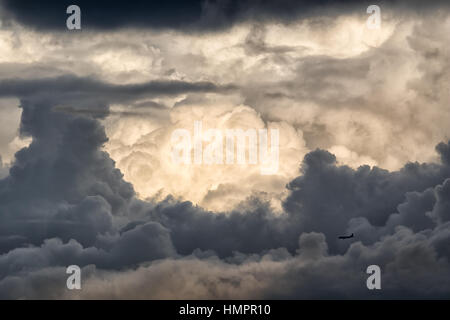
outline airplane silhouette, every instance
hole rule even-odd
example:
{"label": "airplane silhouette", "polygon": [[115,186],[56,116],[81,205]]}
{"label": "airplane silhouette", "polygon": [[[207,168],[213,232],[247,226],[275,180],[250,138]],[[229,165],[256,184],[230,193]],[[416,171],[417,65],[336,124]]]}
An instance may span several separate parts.
{"label": "airplane silhouette", "polygon": [[355,237],[354,236],[353,232],[350,236],[339,236],[338,239],[347,239]]}

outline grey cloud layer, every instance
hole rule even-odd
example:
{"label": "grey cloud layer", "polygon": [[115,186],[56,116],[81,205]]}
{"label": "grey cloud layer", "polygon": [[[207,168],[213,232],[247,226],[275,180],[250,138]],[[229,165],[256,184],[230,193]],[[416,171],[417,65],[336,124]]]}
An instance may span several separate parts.
{"label": "grey cloud layer", "polygon": [[134,101],[140,98],[156,96],[173,95],[192,92],[221,92],[225,93],[237,88],[232,85],[226,85],[222,86],[209,82],[162,81],[156,81],[140,84],[118,85],[106,83],[92,78],[85,78],[73,76],[62,76],[60,77],[33,79],[6,79],[0,80],[0,96],[7,97],[20,97],[23,99],[30,99],[46,101],[50,103],[57,100],[58,105],[68,105],[75,102],[78,103],[73,108],[81,107],[79,105],[88,102],[92,105],[92,101],[97,99],[106,103],[116,103]]}
{"label": "grey cloud layer", "polygon": [[[335,16],[344,12],[348,13],[357,11],[364,13],[367,7],[373,3],[369,1],[344,0],[324,0],[320,1],[304,0],[297,1],[293,0],[274,1],[258,0],[245,1],[229,0],[200,0],[182,1],[178,0],[162,1],[136,1],[132,2],[116,1],[87,1],[81,0],[76,3],[82,8],[84,29],[91,29],[109,30],[115,28],[131,27],[160,29],[165,28],[183,30],[192,32],[194,30],[202,32],[226,28],[243,21],[267,21],[290,22],[300,18],[322,15]],[[44,30],[65,30],[65,9],[73,3],[65,0],[61,1],[47,0],[34,3],[24,0],[3,0],[1,3],[6,11],[6,17],[14,19],[25,25]],[[396,8],[405,11],[423,12],[425,10],[448,5],[447,1],[433,1],[431,2],[399,0],[395,1],[378,1],[377,4],[386,8]]]}

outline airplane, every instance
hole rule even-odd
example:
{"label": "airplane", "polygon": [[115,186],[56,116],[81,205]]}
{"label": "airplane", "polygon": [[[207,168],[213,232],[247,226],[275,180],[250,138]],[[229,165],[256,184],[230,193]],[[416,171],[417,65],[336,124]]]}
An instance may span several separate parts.
{"label": "airplane", "polygon": [[347,239],[355,237],[354,236],[353,232],[350,236],[339,236],[338,239]]}

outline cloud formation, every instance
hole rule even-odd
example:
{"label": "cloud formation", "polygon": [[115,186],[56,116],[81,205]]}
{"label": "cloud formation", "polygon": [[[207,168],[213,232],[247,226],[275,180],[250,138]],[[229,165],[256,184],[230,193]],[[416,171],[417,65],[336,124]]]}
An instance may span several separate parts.
{"label": "cloud formation", "polygon": [[[76,3],[83,11],[83,23],[90,29],[108,30],[129,27],[163,29],[183,29],[191,31],[211,31],[223,29],[244,21],[274,21],[288,23],[299,19],[326,15],[334,17],[343,13],[351,13],[357,10],[364,10],[372,3],[352,0],[343,1],[339,0],[332,1],[326,0],[319,1],[305,0],[298,1],[292,0],[276,1],[252,0],[243,2],[235,0],[197,0],[181,1],[177,0],[163,1],[138,1],[131,4],[121,1],[110,2],[105,0],[95,2],[80,0]],[[62,1],[46,0],[40,2],[39,6],[23,0],[3,0],[2,4],[8,14],[18,21],[28,26],[46,30],[58,30],[65,26],[65,9],[73,3],[66,0]],[[380,1],[376,4],[390,9],[420,11],[443,7],[449,5],[445,0],[434,1],[426,4],[418,0],[410,1],[399,0],[395,1]],[[35,10],[40,10],[41,14],[37,15]]]}
{"label": "cloud formation", "polygon": [[[209,285],[218,287],[210,297],[229,297],[239,289],[240,297],[294,297],[298,298],[335,297],[370,297],[364,286],[364,266],[374,263],[383,267],[385,287],[382,297],[444,297],[448,292],[448,246],[450,224],[447,212],[450,171],[447,157],[450,144],[439,144],[437,150],[443,159],[441,164],[408,164],[398,172],[391,172],[377,168],[361,167],[357,170],[337,165],[335,157],[326,151],[317,150],[305,155],[300,176],[287,185],[291,193],[283,204],[286,213],[276,216],[267,205],[256,199],[247,203],[245,208],[228,213],[207,212],[187,202],[179,202],[170,198],[158,203],[151,203],[136,199],[132,187],[126,183],[107,155],[99,149],[107,137],[98,120],[51,110],[43,106],[22,103],[23,112],[21,129],[34,137],[30,146],[20,151],[8,177],[1,181],[2,243],[0,261],[0,286],[3,297],[52,297],[63,289],[56,287],[47,293],[28,290],[33,281],[49,281],[50,286],[64,275],[47,278],[49,268],[61,268],[72,263],[87,268],[88,279],[81,297],[139,297],[129,293],[140,277],[151,279],[164,277],[172,267],[183,271],[179,276],[183,284],[162,281],[161,290],[142,292],[140,297],[176,298],[195,291],[195,297],[205,297]],[[357,233],[359,239],[349,243],[338,243],[336,236],[346,230]],[[119,296],[111,296],[107,288],[111,283],[120,287]],[[428,292],[412,286],[426,283]],[[211,277],[213,283],[203,282],[204,276]],[[292,278],[304,280],[290,284]],[[238,283],[229,288],[230,279]]]}
{"label": "cloud formation", "polygon": [[[45,24],[30,11],[34,6],[20,1],[2,1],[12,22],[1,30],[0,104],[8,113],[19,104],[20,109],[1,132],[0,149],[9,159],[0,166],[0,298],[448,298],[450,294],[450,173],[448,43],[449,15],[443,2],[428,6],[432,14],[436,8],[446,9],[438,14],[417,16],[413,9],[400,18],[387,17],[382,31],[371,33],[361,27],[365,20],[352,12],[359,4],[284,1],[277,7],[265,1],[250,2],[244,8],[242,2],[196,2],[193,7],[178,6],[175,12],[167,7],[152,12],[161,20],[143,19],[148,3],[130,11],[126,21],[116,15],[127,11],[113,2],[109,14],[92,25],[100,30],[87,36],[30,30],[27,26],[50,30],[57,28],[56,5],[50,8]],[[280,128],[280,173],[266,178],[259,177],[257,168],[175,168],[166,163],[170,146],[168,139],[173,128],[190,128],[196,119],[214,128]],[[82,266],[82,291],[67,291],[65,267],[74,264]],[[382,291],[367,291],[365,269],[375,263],[382,269]],[[186,34],[188,27],[202,21],[216,34]],[[99,3],[80,3],[88,9],[87,23],[103,10]],[[148,33],[137,30],[110,32],[113,27],[150,28]],[[354,232],[354,239],[342,241],[337,236]],[[186,18],[175,22],[166,17],[169,13]],[[412,9],[423,8],[420,2],[408,2]],[[207,18],[224,16],[210,26]],[[159,28],[186,28],[171,33]],[[225,25],[233,25],[227,32],[218,30]]]}

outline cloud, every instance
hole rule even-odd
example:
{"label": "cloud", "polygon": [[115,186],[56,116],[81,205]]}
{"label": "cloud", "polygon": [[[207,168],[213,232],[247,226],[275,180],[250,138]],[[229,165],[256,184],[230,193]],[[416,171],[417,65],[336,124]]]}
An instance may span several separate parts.
{"label": "cloud", "polygon": [[15,97],[40,99],[49,101],[54,100],[61,104],[68,104],[76,102],[82,105],[85,100],[92,104],[96,97],[103,97],[98,99],[98,103],[124,102],[154,95],[174,95],[189,92],[217,92],[230,90],[234,88],[233,86],[219,86],[209,82],[202,82],[192,83],[181,81],[155,81],[141,84],[119,85],[110,84],[90,78],[82,78],[74,76],[61,76],[63,77],[32,79],[8,79],[0,80],[0,96],[5,97]]}
{"label": "cloud", "polygon": [[436,204],[433,208],[429,215],[436,220],[438,224],[444,224],[450,220],[450,210],[449,212],[450,206],[450,179],[446,179],[443,184],[436,187],[436,196],[437,200]]}
{"label": "cloud", "polygon": [[14,164],[10,167],[10,175],[0,181],[0,193],[2,212],[2,236],[25,236],[30,243],[39,243],[50,235],[59,236],[67,240],[76,235],[85,244],[94,241],[96,234],[111,230],[111,215],[120,213],[134,192],[131,185],[123,181],[121,173],[115,168],[113,163],[105,153],[98,149],[106,140],[106,136],[95,120],[86,118],[72,118],[58,112],[51,112],[49,107],[22,102],[23,111],[21,126],[22,134],[30,135],[34,138],[30,145],[16,153]]}
{"label": "cloud", "polygon": [[0,179],[1,179],[7,176],[8,175],[8,171],[9,171],[7,167],[4,166],[1,156],[0,159]]}
{"label": "cloud", "polygon": [[[188,297],[195,299],[268,298],[288,298],[292,299],[331,298],[376,299],[381,297],[394,299],[415,298],[445,298],[449,291],[449,269],[448,260],[439,259],[431,243],[430,238],[423,234],[415,234],[406,228],[398,228],[394,234],[385,238],[371,246],[365,246],[359,242],[353,244],[344,256],[327,255],[324,235],[319,233],[303,234],[299,241],[299,254],[291,255],[280,250],[274,250],[262,255],[241,256],[238,264],[226,262],[214,256],[204,257],[189,256],[181,259],[165,259],[141,266],[137,268],[120,271],[109,271],[98,269],[91,265],[83,268],[84,281],[82,290],[69,292],[61,285],[65,281],[63,268],[45,268],[31,272],[21,277],[10,276],[0,281],[0,291],[4,297],[46,298],[85,299],[180,299]],[[366,290],[365,281],[368,276],[365,272],[366,267],[376,262],[382,269],[382,290],[377,292]],[[36,289],[39,282],[41,289]]]}
{"label": "cloud", "polygon": [[[281,298],[371,297],[366,289],[364,268],[374,263],[382,267],[385,290],[379,294],[383,297],[444,297],[448,292],[448,252],[444,244],[449,238],[445,199],[450,169],[447,164],[408,164],[398,172],[366,167],[355,169],[337,165],[335,157],[326,151],[316,150],[306,155],[301,168],[301,175],[289,184],[290,195],[284,202],[285,214],[274,214],[267,203],[254,198],[238,210],[227,213],[215,213],[169,198],[161,202],[147,202],[136,199],[132,187],[126,183],[109,158],[100,148],[105,139],[104,130],[97,119],[53,111],[49,108],[24,103],[22,130],[34,137],[30,146],[20,151],[8,177],[0,181],[2,222],[2,254],[0,258],[0,291],[3,297],[55,297],[49,287],[60,293],[63,267],[74,263],[86,268],[85,289],[79,295],[62,292],[63,297],[158,298],[180,298],[192,293],[193,297],[225,298],[235,295],[245,298]],[[347,231],[356,232],[358,239],[344,244],[337,241],[336,236]],[[159,279],[157,290],[135,290],[143,280],[153,282]],[[355,218],[365,219],[366,225],[353,230]],[[42,290],[28,290],[36,281],[46,284]],[[449,144],[441,144],[437,150],[444,154]],[[58,270],[58,275],[48,276],[48,270]],[[120,289],[112,291],[107,288],[112,284]],[[178,281],[168,280],[169,274]],[[425,206],[413,205],[425,201]]]}
{"label": "cloud", "polygon": [[[12,24],[2,31],[2,42],[0,96],[21,107],[19,133],[12,123],[2,136],[2,150],[19,136],[32,140],[16,153],[0,181],[0,297],[11,298],[445,298],[450,294],[449,240],[450,144],[447,135],[448,105],[447,13],[417,17],[413,13],[404,20],[387,17],[386,28],[370,37],[348,6],[335,2],[346,14],[329,23],[340,10],[313,15],[320,8],[309,2],[271,4],[257,1],[245,5],[231,3],[230,13],[206,31],[237,21],[261,20],[255,25],[237,25],[228,32],[189,34],[185,32],[94,32],[71,37],[54,32],[40,33]],[[165,139],[176,126],[187,127],[200,118],[210,127],[279,128],[282,133],[280,175],[262,179],[251,167],[220,171],[217,167],[191,172],[167,167],[162,155],[170,148]],[[29,26],[51,29],[56,25],[51,11],[44,26],[23,2],[2,2],[10,14]],[[140,21],[142,6],[130,26],[119,19],[114,26],[174,28],[198,21],[190,16],[174,25],[161,14],[162,23]],[[65,267],[72,264],[83,266],[82,292],[67,292]],[[382,268],[382,291],[367,291],[365,269],[372,263]],[[222,16],[228,2],[207,4],[199,20]],[[100,29],[112,25],[112,14],[96,25]],[[354,232],[354,239],[342,241],[337,236]],[[264,23],[272,18],[293,24]],[[38,34],[44,45],[31,41]],[[421,8],[419,2],[410,2],[413,9]],[[16,69],[17,79],[9,76]]]}
{"label": "cloud", "polygon": [[[107,1],[98,1],[94,3],[81,0],[76,3],[82,10],[83,28],[90,30],[106,30],[129,27],[161,29],[175,29],[189,31],[221,30],[243,21],[275,21],[288,23],[298,19],[323,15],[334,16],[359,10],[365,14],[365,10],[371,3],[362,3],[358,1],[314,1],[306,0],[298,1],[286,0],[275,2],[259,0],[253,0],[244,2],[233,0],[200,0],[182,1],[176,0],[152,2],[139,1],[132,5],[122,1],[112,3]],[[28,26],[45,30],[65,30],[66,8],[73,3],[69,1],[56,1],[50,0],[42,1],[38,7],[34,4],[20,0],[3,0],[2,4],[6,11],[8,16]],[[378,5],[390,8],[422,11],[447,5],[447,1],[435,1],[425,4],[420,1],[405,1],[399,0],[394,2],[386,1],[379,1]],[[42,14],[36,15],[37,8]]]}
{"label": "cloud", "polygon": [[[105,120],[109,139],[104,148],[115,161],[124,174],[125,179],[133,183],[134,188],[141,198],[157,198],[162,200],[168,195],[193,202],[209,210],[222,211],[230,210],[248,197],[257,194],[272,198],[272,204],[279,207],[286,182],[297,174],[298,161],[307,151],[301,134],[285,121],[275,122],[265,122],[255,110],[244,105],[235,106],[224,98],[216,94],[203,94],[201,99],[185,99],[167,111],[167,116],[163,118],[158,116],[125,116],[121,114],[111,116]],[[268,130],[269,140],[273,129],[280,130],[279,169],[271,175],[260,175],[262,163],[253,164],[231,165],[226,163],[211,165],[185,165],[177,164],[172,161],[172,147],[171,134],[177,129],[187,130],[194,137],[194,121],[201,121],[203,135],[210,128],[218,129],[224,137],[227,129],[258,130],[264,128]],[[245,149],[249,149],[248,142]],[[203,148],[207,146],[205,141]]]}

